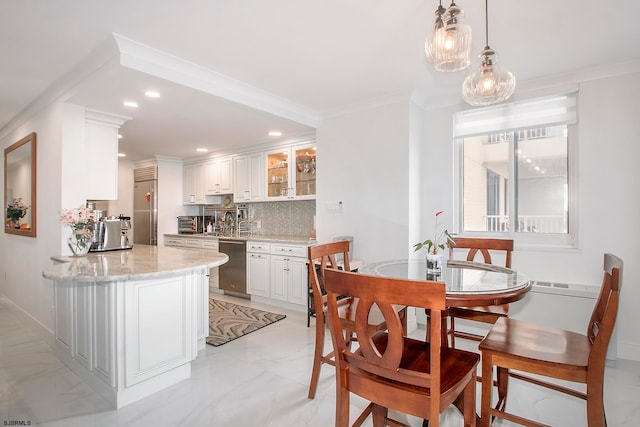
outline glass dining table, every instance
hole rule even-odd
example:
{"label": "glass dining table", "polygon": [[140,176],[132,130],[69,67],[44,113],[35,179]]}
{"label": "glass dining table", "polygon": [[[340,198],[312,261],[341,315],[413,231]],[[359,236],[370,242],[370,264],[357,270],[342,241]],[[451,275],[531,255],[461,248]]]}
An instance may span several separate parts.
{"label": "glass dining table", "polygon": [[422,260],[403,260],[392,260],[366,264],[359,268],[358,273],[404,279],[446,282],[446,299],[448,307],[477,307],[508,304],[520,300],[531,288],[530,279],[525,275],[515,270],[494,265],[467,261],[449,260],[443,268],[440,274],[427,273],[426,261]]}

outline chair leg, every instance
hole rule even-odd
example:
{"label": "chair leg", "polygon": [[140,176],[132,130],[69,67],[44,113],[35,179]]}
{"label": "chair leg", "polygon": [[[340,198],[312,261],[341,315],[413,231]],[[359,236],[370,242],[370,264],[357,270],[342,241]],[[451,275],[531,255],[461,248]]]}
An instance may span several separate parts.
{"label": "chair leg", "polygon": [[603,402],[603,394],[602,379],[599,381],[593,381],[599,384],[587,384],[587,396],[586,400],[587,412],[588,427],[606,427],[606,419]]}
{"label": "chair leg", "polygon": [[323,319],[318,316],[316,318],[316,335],[314,357],[313,361],[311,378],[309,387],[308,396],[309,399],[314,399],[318,384],[324,349],[324,344],[325,332]]}
{"label": "chair leg", "polygon": [[[336,377],[336,414],[335,427],[349,427],[349,418],[350,396],[350,392],[342,387],[341,386],[340,381]],[[341,375],[338,372],[337,375]]]}
{"label": "chair leg", "polygon": [[509,372],[508,368],[497,366],[497,380],[498,400],[495,409],[500,411],[504,411],[506,406],[508,388]]}
{"label": "chair leg", "polygon": [[374,404],[372,413],[373,421],[373,427],[386,427],[386,420],[388,412],[388,408],[375,404]]}
{"label": "chair leg", "polygon": [[481,420],[480,427],[489,427],[491,424],[491,402],[493,382],[491,354],[483,352],[482,357],[482,374],[483,382],[482,380],[481,405]]}
{"label": "chair leg", "polygon": [[473,376],[466,386],[463,393],[464,402],[463,405],[464,427],[476,427],[476,377],[475,372]]}

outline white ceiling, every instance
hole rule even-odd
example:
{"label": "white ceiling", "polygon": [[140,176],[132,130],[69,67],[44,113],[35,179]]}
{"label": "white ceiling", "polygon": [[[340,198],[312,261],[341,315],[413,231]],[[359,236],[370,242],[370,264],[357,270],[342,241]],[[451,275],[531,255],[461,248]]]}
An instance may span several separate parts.
{"label": "white ceiling", "polygon": [[[430,105],[461,102],[459,88],[470,70],[446,75],[432,70],[424,55],[423,45],[437,1],[401,0],[135,0],[25,0],[2,2],[0,17],[0,127],[11,126],[11,119],[113,37],[113,33],[229,77],[292,105],[317,118],[382,99],[417,93]],[[266,134],[271,129],[283,130],[284,138],[310,134],[314,125],[274,114],[275,109],[249,107],[109,62],[66,95],[69,102],[133,117],[122,129],[121,151],[134,161],[157,155],[190,158],[198,145],[213,150],[225,150],[272,141]],[[602,1],[586,0],[551,0],[521,1],[493,0],[489,2],[489,43],[499,54],[500,61],[514,73],[520,82],[640,60],[639,2],[635,0]],[[484,2],[477,0],[458,0],[474,33],[473,51],[476,56],[484,45]],[[120,105],[125,98],[137,98],[141,108],[131,112]],[[162,92],[159,100],[144,99],[140,91],[152,87]]]}

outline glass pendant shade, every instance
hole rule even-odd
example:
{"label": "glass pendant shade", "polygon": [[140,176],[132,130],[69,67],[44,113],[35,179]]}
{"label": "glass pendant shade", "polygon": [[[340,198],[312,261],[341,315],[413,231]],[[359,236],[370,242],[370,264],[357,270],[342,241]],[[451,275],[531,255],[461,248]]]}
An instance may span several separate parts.
{"label": "glass pendant shade", "polygon": [[425,43],[425,50],[428,57],[433,63],[435,69],[444,72],[452,72],[461,70],[469,66],[470,62],[471,36],[472,34],[471,27],[463,22],[463,11],[456,4],[452,2],[451,6],[446,10],[440,5],[436,11],[433,31],[429,34]]}
{"label": "glass pendant shade", "polygon": [[466,78],[463,84],[462,93],[464,100],[471,105],[476,106],[486,106],[505,101],[514,93],[516,82],[515,76],[503,67],[496,63],[496,54],[488,45],[482,52],[480,56],[481,60],[481,67]]}

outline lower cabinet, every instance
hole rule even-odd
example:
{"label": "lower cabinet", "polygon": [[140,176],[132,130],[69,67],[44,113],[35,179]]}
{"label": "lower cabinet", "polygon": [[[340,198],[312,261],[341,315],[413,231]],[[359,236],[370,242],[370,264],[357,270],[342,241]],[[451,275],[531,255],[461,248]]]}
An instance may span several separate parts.
{"label": "lower cabinet", "polygon": [[271,298],[295,304],[306,304],[307,277],[306,258],[299,258],[287,256],[272,255],[271,260]]}
{"label": "lower cabinet", "polygon": [[[165,236],[164,241],[165,246],[182,247],[197,249],[204,249],[219,252],[219,243],[218,239],[212,238],[208,238],[204,239],[196,237],[181,237]],[[219,289],[219,267],[215,267],[209,270],[209,289]]]}
{"label": "lower cabinet", "polygon": [[247,292],[253,295],[287,303],[302,307],[306,307],[307,284],[308,276],[306,264],[307,245],[283,244],[256,242],[249,241],[247,245]]}
{"label": "lower cabinet", "polygon": [[262,253],[251,253],[247,252],[247,294],[270,298],[270,255]]}
{"label": "lower cabinet", "polygon": [[206,269],[202,268],[180,275],[141,280],[104,282],[98,281],[77,282],[66,280],[55,280],[54,285],[55,347],[62,360],[82,378],[99,387],[118,409],[190,375],[190,362],[197,357],[198,350],[204,347],[208,329],[208,291]]}

